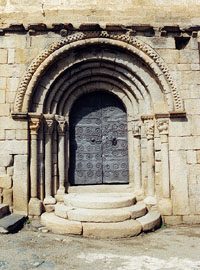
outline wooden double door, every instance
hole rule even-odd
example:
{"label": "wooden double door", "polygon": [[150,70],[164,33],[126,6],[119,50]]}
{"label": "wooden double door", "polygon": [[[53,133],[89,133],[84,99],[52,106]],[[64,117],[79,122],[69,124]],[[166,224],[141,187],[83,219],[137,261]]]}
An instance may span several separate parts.
{"label": "wooden double door", "polygon": [[128,156],[127,122],[127,116],[126,111],[121,101],[114,95],[103,91],[82,95],[74,104],[70,113],[70,124],[69,128],[70,142],[70,156],[69,179],[72,185],[96,184],[119,183],[129,183]]}

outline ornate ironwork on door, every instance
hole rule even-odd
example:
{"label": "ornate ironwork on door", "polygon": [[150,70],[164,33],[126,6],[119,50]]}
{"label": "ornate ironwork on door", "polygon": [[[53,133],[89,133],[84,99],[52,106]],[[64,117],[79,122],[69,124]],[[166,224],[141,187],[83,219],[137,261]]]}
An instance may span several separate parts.
{"label": "ornate ironwork on door", "polygon": [[71,183],[76,185],[89,184],[116,183],[126,183],[129,181],[128,160],[127,120],[127,117],[125,109],[121,101],[115,96],[102,91],[83,95],[75,103],[70,113],[70,158],[69,179]]}

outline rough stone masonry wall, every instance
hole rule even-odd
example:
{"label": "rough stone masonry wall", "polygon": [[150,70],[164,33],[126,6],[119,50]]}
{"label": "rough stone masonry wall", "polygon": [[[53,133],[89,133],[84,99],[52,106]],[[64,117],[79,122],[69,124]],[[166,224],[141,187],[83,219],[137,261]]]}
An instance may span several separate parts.
{"label": "rough stone masonry wall", "polygon": [[[170,175],[172,203],[172,209],[163,213],[166,223],[195,223],[200,222],[200,111],[200,71],[198,41],[197,33],[192,34],[192,30],[199,31],[198,27],[190,29],[190,40],[182,50],[176,49],[175,36],[184,35],[188,37],[187,33],[181,34],[176,26],[166,28],[162,26],[172,23],[180,24],[180,28],[188,27],[199,23],[200,0],[157,1],[152,6],[152,1],[143,1],[143,7],[140,1],[109,1],[109,4],[104,1],[34,1],[34,6],[30,6],[33,1],[20,1],[20,7],[17,1],[12,0],[8,1],[0,0],[1,15],[0,46],[0,202],[8,203],[10,206],[14,206],[15,211],[26,213],[28,202],[28,181],[29,175],[27,170],[28,158],[28,129],[26,121],[14,121],[11,116],[16,92],[21,78],[31,62],[44,48],[61,37],[59,32],[49,31],[43,26],[44,31],[35,32],[34,27],[28,31],[19,26],[20,32],[14,27],[15,31],[8,30],[9,24],[19,24],[24,23],[25,29],[29,23],[45,23],[47,27],[53,23],[72,23],[76,26],[82,23],[93,22],[104,26],[112,23],[133,24],[147,23],[155,27],[155,35],[136,30],[135,34],[142,40],[154,48],[167,64],[182,97],[187,115],[186,119],[171,119],[169,126]],[[159,139],[155,139],[156,181],[158,195],[161,175],[160,163],[161,163]],[[101,8],[106,6],[106,10]],[[160,26],[162,30],[158,31]]]}
{"label": "rough stone masonry wall", "polygon": [[1,14],[0,23],[4,24],[13,23],[41,23],[41,22],[50,24],[52,23],[69,22],[74,24],[77,26],[82,23],[99,23],[103,25],[107,23],[116,23],[127,24],[131,23],[141,24],[143,23],[150,24],[157,26],[170,24],[193,25],[199,24],[200,20],[199,16],[200,6],[200,0],[151,0],[152,1],[146,0],[19,0],[0,0],[0,10]]}

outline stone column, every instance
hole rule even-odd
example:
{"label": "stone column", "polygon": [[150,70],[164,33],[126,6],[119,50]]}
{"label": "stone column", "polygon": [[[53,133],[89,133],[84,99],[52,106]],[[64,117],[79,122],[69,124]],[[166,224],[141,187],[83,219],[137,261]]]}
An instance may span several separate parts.
{"label": "stone column", "polygon": [[54,126],[54,115],[52,115],[48,114],[50,115],[45,115],[45,195],[44,204],[47,205],[51,205],[56,203],[55,197],[54,199],[52,196],[52,182],[53,178],[52,173],[52,138]]}
{"label": "stone column", "polygon": [[152,120],[146,120],[145,123],[147,139],[147,163],[148,181],[148,196],[154,196],[155,188],[155,174],[154,170],[155,165],[154,150],[154,121]]}
{"label": "stone column", "polygon": [[42,115],[38,115],[31,113],[29,115],[29,124],[31,140],[31,146],[30,153],[31,151],[30,158],[30,194],[31,198],[29,204],[29,215],[36,216],[40,216],[42,211],[42,206],[41,201],[37,198],[38,188],[38,151],[37,153],[38,145],[38,131],[40,126],[41,116]]}
{"label": "stone column", "polygon": [[167,119],[159,119],[156,121],[158,130],[159,130],[161,142],[161,150],[162,172],[162,189],[163,197],[165,198],[169,198],[170,196],[170,189],[169,170],[169,154],[168,135],[168,130],[169,120]]}
{"label": "stone column", "polygon": [[136,191],[141,189],[141,127],[140,123],[136,122],[134,123],[133,124],[132,130],[133,134],[133,148],[134,154],[133,152],[134,168],[134,183],[135,189]]}
{"label": "stone column", "polygon": [[57,200],[62,201],[63,201],[63,196],[65,193],[65,187],[66,169],[66,164],[65,159],[66,161],[65,155],[66,157],[65,148],[65,136],[67,127],[67,123],[64,117],[59,117],[58,120],[58,133],[59,137],[58,142],[58,162],[59,180],[59,188],[57,192],[57,197],[56,195]]}

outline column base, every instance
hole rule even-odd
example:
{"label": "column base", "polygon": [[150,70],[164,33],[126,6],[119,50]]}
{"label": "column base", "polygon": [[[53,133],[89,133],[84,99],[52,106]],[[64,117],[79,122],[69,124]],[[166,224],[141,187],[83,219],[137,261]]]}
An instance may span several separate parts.
{"label": "column base", "polygon": [[47,196],[47,198],[46,196],[43,202],[44,205],[51,205],[56,204],[56,199],[51,196]]}
{"label": "column base", "polygon": [[56,195],[55,196],[55,197],[58,202],[63,202],[64,200],[64,195],[66,195],[65,191],[65,187],[59,187],[59,188]]}
{"label": "column base", "polygon": [[28,212],[30,216],[40,216],[42,212],[42,205],[41,201],[37,198],[31,198],[29,202],[29,207],[28,205],[29,210]]}
{"label": "column base", "polygon": [[150,196],[146,197],[143,201],[146,205],[148,210],[151,211],[157,210],[157,201],[156,197]]}

